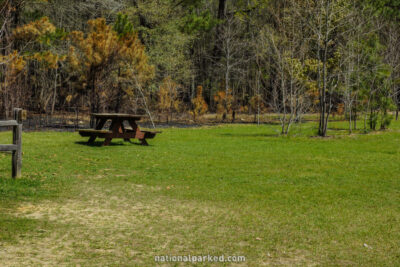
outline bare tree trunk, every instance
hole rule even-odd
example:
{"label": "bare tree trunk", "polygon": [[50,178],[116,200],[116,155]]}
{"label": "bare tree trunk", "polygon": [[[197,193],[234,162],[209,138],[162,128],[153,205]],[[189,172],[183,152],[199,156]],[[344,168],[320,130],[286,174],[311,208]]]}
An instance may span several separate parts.
{"label": "bare tree trunk", "polygon": [[[221,57],[221,46],[222,48],[221,41],[221,37],[220,37],[223,31],[223,25],[217,25],[216,32],[216,39],[215,37],[216,42],[214,46],[213,53],[214,57],[218,58],[217,59]],[[218,8],[218,12],[217,16],[218,20],[222,20],[225,18],[226,14],[226,0],[219,0]]]}
{"label": "bare tree trunk", "polygon": [[[120,110],[122,99],[122,92],[121,85],[120,81],[118,81],[117,94],[116,99],[115,112],[118,113],[120,112]],[[121,73],[121,68],[118,68],[118,77],[120,77]]]}
{"label": "bare tree trunk", "polygon": [[[90,109],[91,113],[97,113],[98,111],[98,103],[95,85],[96,87],[95,81],[96,77],[95,76],[95,72],[93,68],[94,67],[92,67],[89,74],[89,84],[90,88],[89,89],[91,97],[90,102]],[[90,127],[93,128],[94,128],[95,124],[95,121],[93,117],[94,116],[90,116]]]}
{"label": "bare tree trunk", "polygon": [[[281,73],[281,82],[282,100],[281,102],[283,111],[283,116],[281,120],[281,134],[285,134],[286,116],[286,92],[284,78],[284,71],[282,66]],[[281,62],[281,67],[283,63],[284,62]]]}
{"label": "bare tree trunk", "polygon": [[[261,124],[260,123],[260,105],[261,97],[259,92],[260,86],[260,82],[259,80],[261,76],[260,71],[260,69],[257,73],[257,82],[256,80],[257,84],[257,125]],[[257,60],[258,62],[258,59]]]}
{"label": "bare tree trunk", "polygon": [[57,69],[55,69],[55,76],[54,87],[53,96],[52,103],[51,112],[51,116],[53,116],[54,111],[55,107],[57,92],[57,77],[58,79]]}
{"label": "bare tree trunk", "polygon": [[[322,131],[324,114],[323,111],[324,111],[323,107],[325,100],[323,96],[323,90],[321,86],[321,69],[320,64],[318,64],[317,85],[317,86],[319,90],[319,105],[320,111],[319,126],[318,135],[322,136]],[[320,22],[319,25],[319,31],[317,43],[317,56],[318,62],[321,62],[321,48],[320,44],[321,38],[320,33],[322,33],[322,26]]]}
{"label": "bare tree trunk", "polygon": [[353,133],[352,132],[352,111],[350,107],[349,114],[349,134]]}
{"label": "bare tree trunk", "polygon": [[326,1],[325,8],[325,19],[324,23],[325,27],[324,45],[323,50],[324,48],[323,61],[323,65],[322,76],[323,74],[322,83],[322,92],[321,101],[320,120],[319,135],[324,137],[326,136],[328,117],[329,119],[329,113],[327,113],[326,101],[327,81],[327,60],[329,32],[329,10],[330,8],[329,1]]}

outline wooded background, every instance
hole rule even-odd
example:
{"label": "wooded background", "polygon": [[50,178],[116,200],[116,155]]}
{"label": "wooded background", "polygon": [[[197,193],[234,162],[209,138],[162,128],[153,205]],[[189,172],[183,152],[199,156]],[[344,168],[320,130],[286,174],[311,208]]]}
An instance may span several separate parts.
{"label": "wooded background", "polygon": [[[329,118],[333,113],[343,115],[349,122],[349,131],[357,127],[371,130],[387,128],[393,118],[392,112],[396,111],[396,120],[400,104],[400,0],[97,0],[0,0],[0,113],[3,118],[9,118],[13,107],[22,107],[34,113],[52,115],[60,111],[75,109],[99,112],[157,113],[167,121],[177,114],[189,114],[195,121],[207,112],[219,113],[222,121],[234,121],[237,113],[260,114],[269,112],[277,114],[283,134],[287,134],[292,124],[300,121],[304,113],[319,113],[319,135],[325,136]],[[357,126],[357,121],[363,121],[363,126]]]}

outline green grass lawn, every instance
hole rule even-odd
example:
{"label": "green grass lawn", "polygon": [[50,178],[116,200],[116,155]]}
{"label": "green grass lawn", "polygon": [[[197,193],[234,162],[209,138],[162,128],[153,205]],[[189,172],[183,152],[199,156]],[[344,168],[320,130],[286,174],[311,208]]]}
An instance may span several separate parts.
{"label": "green grass lawn", "polygon": [[[276,136],[279,126],[231,125],[185,129],[166,129],[145,147],[118,141],[107,147],[83,145],[86,140],[75,133],[43,132],[23,133],[23,178],[11,180],[11,155],[0,154],[0,264],[8,266],[38,265],[127,266],[153,266],[155,255],[245,255],[247,266],[270,265],[400,266],[400,123],[395,122],[390,131],[365,134],[347,135],[345,122],[331,123],[330,138],[313,138],[315,124],[308,123],[295,127],[290,137]],[[0,133],[0,143],[9,143],[11,133]]]}

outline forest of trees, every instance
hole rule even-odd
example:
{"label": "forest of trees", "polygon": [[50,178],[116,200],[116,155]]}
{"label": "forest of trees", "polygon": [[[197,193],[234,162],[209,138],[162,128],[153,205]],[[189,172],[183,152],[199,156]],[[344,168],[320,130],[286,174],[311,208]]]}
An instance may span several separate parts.
{"label": "forest of trees", "polygon": [[195,120],[206,112],[220,113],[221,120],[234,121],[237,113],[258,114],[268,112],[277,114],[283,134],[287,134],[292,124],[298,122],[305,113],[319,114],[318,135],[326,136],[328,122],[332,114],[343,114],[347,120],[350,133],[356,127],[368,130],[388,128],[392,119],[397,119],[400,101],[400,0],[4,0],[0,0],[0,115],[9,119],[13,107],[21,107],[33,112],[50,114],[73,106],[93,112],[151,112],[161,114],[168,120],[174,114],[187,113]]}

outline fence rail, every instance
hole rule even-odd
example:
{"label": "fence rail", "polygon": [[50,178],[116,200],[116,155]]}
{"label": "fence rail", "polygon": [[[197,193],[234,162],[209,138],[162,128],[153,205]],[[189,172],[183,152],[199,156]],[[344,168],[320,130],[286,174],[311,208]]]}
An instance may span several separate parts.
{"label": "fence rail", "polygon": [[0,144],[0,151],[12,151],[12,178],[16,178],[21,176],[22,160],[22,120],[26,117],[26,113],[20,108],[15,108],[13,112],[14,120],[0,121],[0,127],[8,127],[13,126],[13,144]]}

